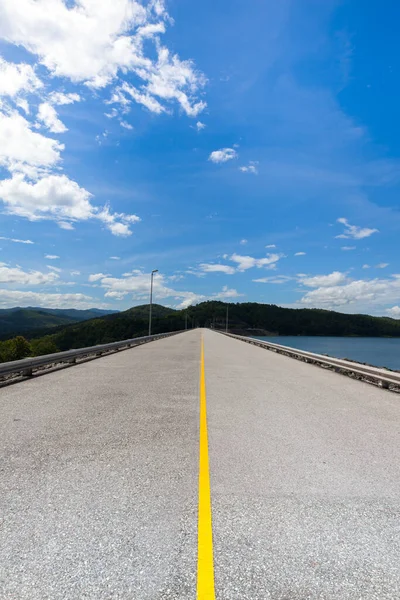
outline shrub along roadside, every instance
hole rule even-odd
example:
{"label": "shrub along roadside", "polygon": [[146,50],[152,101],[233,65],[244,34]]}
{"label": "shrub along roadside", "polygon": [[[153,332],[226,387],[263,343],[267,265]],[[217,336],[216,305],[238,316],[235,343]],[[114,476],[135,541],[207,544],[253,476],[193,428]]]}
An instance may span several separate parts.
{"label": "shrub along roadside", "polygon": [[60,351],[52,339],[48,336],[29,342],[22,336],[17,336],[17,337],[4,341],[0,341],[0,362],[6,362],[21,359],[32,356],[39,356],[57,352]]}

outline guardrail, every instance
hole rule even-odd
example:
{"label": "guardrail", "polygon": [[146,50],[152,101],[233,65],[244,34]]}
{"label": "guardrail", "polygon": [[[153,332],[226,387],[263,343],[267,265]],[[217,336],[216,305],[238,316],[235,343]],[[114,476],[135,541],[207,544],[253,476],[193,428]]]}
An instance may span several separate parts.
{"label": "guardrail", "polygon": [[19,374],[23,376],[32,376],[35,370],[51,365],[51,366],[63,363],[75,363],[78,358],[88,357],[93,355],[99,357],[114,350],[115,351],[126,349],[163,338],[178,334],[181,331],[152,335],[99,345],[84,348],[69,350],[51,354],[3,363],[0,363],[0,379],[6,376]]}
{"label": "guardrail", "polygon": [[396,388],[396,391],[400,391],[400,373],[381,368],[361,364],[343,359],[339,359],[327,356],[309,352],[286,346],[243,336],[228,333],[219,331],[225,335],[296,359],[332,370],[339,373],[357,378],[367,382],[376,384],[385,389],[389,389]]}

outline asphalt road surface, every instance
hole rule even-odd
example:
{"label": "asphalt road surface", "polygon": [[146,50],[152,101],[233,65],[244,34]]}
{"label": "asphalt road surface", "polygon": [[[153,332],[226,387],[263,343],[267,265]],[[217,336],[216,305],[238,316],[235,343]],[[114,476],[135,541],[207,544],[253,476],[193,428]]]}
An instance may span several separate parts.
{"label": "asphalt road surface", "polygon": [[215,597],[219,600],[399,600],[400,594],[400,396],[207,330],[194,330],[0,389],[0,600],[112,599],[137,600],[195,599],[198,574],[199,438],[200,338],[204,339],[210,489],[211,493]]}

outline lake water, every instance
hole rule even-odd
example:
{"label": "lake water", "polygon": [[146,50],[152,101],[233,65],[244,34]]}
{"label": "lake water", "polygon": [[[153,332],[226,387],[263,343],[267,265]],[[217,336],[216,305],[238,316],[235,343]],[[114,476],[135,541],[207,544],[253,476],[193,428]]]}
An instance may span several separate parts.
{"label": "lake water", "polygon": [[291,336],[276,336],[264,337],[254,336],[258,339],[320,354],[325,354],[339,358],[345,358],[374,365],[380,367],[387,367],[394,370],[400,370],[400,338],[390,338],[362,337],[358,338],[340,337]]}

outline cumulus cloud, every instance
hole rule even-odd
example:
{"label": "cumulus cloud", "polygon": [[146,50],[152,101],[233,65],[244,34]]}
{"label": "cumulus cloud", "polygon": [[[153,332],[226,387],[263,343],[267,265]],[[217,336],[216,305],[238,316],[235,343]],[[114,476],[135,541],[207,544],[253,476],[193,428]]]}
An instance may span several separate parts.
{"label": "cumulus cloud", "polygon": [[274,244],[268,244],[270,245],[266,245],[265,248],[268,249],[275,249],[276,247],[276,245]]}
{"label": "cumulus cloud", "polygon": [[120,260],[120,257],[118,256],[110,256],[109,258],[112,260]]}
{"label": "cumulus cloud", "polygon": [[24,271],[20,266],[11,267],[5,263],[0,263],[0,283],[2,284],[33,285],[41,285],[53,283],[60,277],[54,272],[44,273],[36,270]]}
{"label": "cumulus cloud", "polygon": [[248,165],[246,166],[240,166],[239,169],[241,172],[254,174],[258,174],[258,166],[259,162],[257,161],[250,161]]}
{"label": "cumulus cloud", "polygon": [[227,287],[229,286],[223,286],[222,290],[213,295],[213,298],[218,299],[222,299],[222,300],[231,298],[235,298],[243,296],[243,294],[241,294],[235,289],[231,289]]}
{"label": "cumulus cloud", "polygon": [[207,273],[220,272],[227,274],[234,274],[235,272],[235,268],[228,265],[218,264],[211,264],[203,263],[199,265],[202,271]]}
{"label": "cumulus cloud", "polygon": [[67,127],[63,124],[59,118],[58,119],[57,113],[53,106],[49,102],[44,102],[39,105],[37,117],[38,121],[42,122],[44,126],[48,129],[53,133],[63,133],[67,131]]}
{"label": "cumulus cloud", "polygon": [[345,226],[345,232],[342,234],[336,236],[336,238],[345,239],[362,239],[370,236],[374,233],[378,233],[378,229],[372,228],[362,228],[358,226],[350,224],[346,218],[340,218],[336,221],[342,224]]}
{"label": "cumulus cloud", "polygon": [[356,249],[356,246],[342,246],[341,249],[343,251],[352,251]]}
{"label": "cumulus cloud", "polygon": [[245,256],[234,253],[230,258],[230,260],[238,264],[237,271],[244,271],[254,267],[259,268],[276,269],[276,263],[284,256],[281,254],[269,254],[264,258],[256,258],[249,256]]}
{"label": "cumulus cloud", "polygon": [[22,93],[31,93],[36,91],[43,87],[43,84],[36,74],[34,69],[31,65],[23,63],[11,63],[6,61],[0,56],[0,96],[8,96],[14,98]]}
{"label": "cumulus cloud", "polygon": [[63,229],[68,228],[67,223],[91,219],[97,219],[103,222],[108,229],[116,236],[127,236],[131,234],[129,225],[141,220],[135,215],[127,215],[123,213],[112,213],[108,207],[100,209],[92,205],[90,201],[92,196],[89,192],[64,175],[49,175],[33,183],[29,181],[21,174],[17,174],[10,179],[0,181],[0,197],[5,204],[7,213],[17,215],[33,221],[49,219],[60,223]]}
{"label": "cumulus cloud", "polygon": [[397,305],[385,310],[390,317],[395,318],[399,318],[400,320],[400,306]]}
{"label": "cumulus cloud", "polygon": [[[206,82],[204,75],[198,71],[191,60],[182,60],[162,44],[161,37],[172,22],[165,8],[163,0],[117,0],[113,2],[106,0],[80,0],[76,2],[65,0],[17,0],[4,0],[0,5],[0,39],[26,50],[36,62],[33,66],[24,63],[16,64],[0,60],[0,95],[7,96],[7,102],[0,103],[0,166],[8,170],[11,176],[0,182],[0,197],[6,205],[6,211],[31,220],[46,219],[55,220],[62,229],[72,229],[75,221],[94,219],[101,221],[116,236],[127,236],[131,234],[130,225],[139,220],[135,215],[113,213],[110,208],[93,206],[91,194],[66,175],[60,174],[63,144],[36,131],[42,123],[51,133],[60,134],[68,130],[58,115],[55,107],[80,102],[83,96],[75,91],[66,91],[65,86],[83,84],[86,94],[111,85],[111,102],[120,105],[111,109],[111,117],[118,116],[121,127],[128,129],[133,127],[120,115],[128,112],[132,103],[141,103],[153,112],[169,113],[175,105],[188,116],[195,117],[207,106],[199,96]],[[19,106],[28,116],[29,106],[24,93],[35,93],[40,100],[36,124],[31,123],[14,107]],[[46,87],[36,75],[40,64],[40,74],[47,78]],[[62,89],[53,88],[61,82]]]}
{"label": "cumulus cloud", "polygon": [[0,306],[3,308],[18,306],[24,307],[29,306],[40,306],[50,308],[74,308],[83,309],[96,307],[101,308],[108,308],[108,304],[100,302],[89,296],[79,293],[62,294],[60,293],[45,293],[29,291],[10,290],[0,289]]}
{"label": "cumulus cloud", "polygon": [[[105,291],[105,297],[117,300],[121,300],[127,297],[137,301],[148,301],[150,281],[150,273],[145,273],[139,270],[136,270],[131,273],[126,273],[121,278],[108,276],[98,277],[103,274],[95,275],[101,286]],[[185,308],[191,305],[207,299],[228,298],[238,297],[240,295],[237,291],[224,286],[221,291],[207,296],[190,291],[184,290],[176,290],[171,288],[167,285],[165,276],[160,273],[155,273],[153,281],[153,296],[157,300],[173,299],[177,308]]]}
{"label": "cumulus cloud", "polygon": [[46,137],[39,133],[32,131],[30,123],[16,111],[12,111],[8,113],[0,113],[0,165],[5,167],[11,171],[20,171],[24,173],[29,173],[29,176],[37,175],[38,170],[45,170],[56,165],[60,159],[60,153],[65,147],[56,140]]}
{"label": "cumulus cloud", "polygon": [[389,263],[383,263],[383,262],[378,264],[377,263],[376,268],[383,269],[387,267],[388,265],[389,267]]}
{"label": "cumulus cloud", "polygon": [[45,257],[46,258],[50,260],[53,260],[61,258],[57,255],[46,254]]}
{"label": "cumulus cloud", "polygon": [[51,104],[58,105],[66,105],[81,101],[80,95],[76,93],[70,93],[56,92],[56,91],[49,94],[49,100]]}
{"label": "cumulus cloud", "polygon": [[307,277],[301,278],[301,282],[308,287],[324,287],[336,285],[343,283],[347,280],[346,274],[338,271],[335,271],[328,275],[319,275],[311,277]]}
{"label": "cumulus cloud", "polygon": [[246,239],[241,239],[240,241],[240,245],[246,245],[248,242],[248,240]]}
{"label": "cumulus cloud", "polygon": [[[107,0],[80,0],[79,6],[60,0],[54,0],[49,7],[47,0],[20,0],[16,3],[12,0],[4,0],[0,7],[0,36],[8,42],[21,46],[36,56],[39,62],[46,67],[52,76],[63,77],[77,83],[83,83],[95,89],[102,88],[110,84],[119,76],[131,73],[141,79],[143,92],[169,101],[176,100],[187,114],[195,116],[205,107],[205,103],[196,99],[195,94],[205,83],[205,77],[196,70],[191,61],[181,61],[177,55],[171,55],[167,48],[161,44],[160,37],[165,31],[169,18],[162,1],[141,3],[136,0],[120,0],[111,3]],[[150,51],[146,56],[147,44],[152,41],[156,57]]]}
{"label": "cumulus cloud", "polygon": [[297,252],[293,255],[296,256],[302,256],[306,255],[306,252]]}
{"label": "cumulus cloud", "polygon": [[196,123],[196,127],[197,131],[200,131],[204,129],[205,127],[206,129],[206,125],[200,121],[197,121]]}
{"label": "cumulus cloud", "polygon": [[223,163],[233,159],[237,158],[237,151],[232,148],[222,148],[222,149],[211,152],[209,156],[208,160],[215,163]]}
{"label": "cumulus cloud", "polygon": [[[397,302],[400,295],[400,275],[393,275],[392,277],[384,279],[354,280],[343,279],[343,273],[341,277],[337,277],[338,283],[327,284],[326,280],[324,285],[306,293],[301,300],[302,304],[310,306],[332,309],[339,307],[343,308],[353,305],[357,305],[357,310],[366,310],[370,311],[372,308],[386,305],[391,302]],[[317,284],[316,278],[310,278],[315,284]]]}

